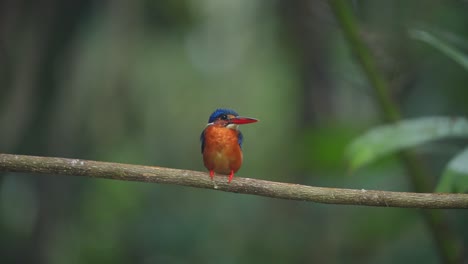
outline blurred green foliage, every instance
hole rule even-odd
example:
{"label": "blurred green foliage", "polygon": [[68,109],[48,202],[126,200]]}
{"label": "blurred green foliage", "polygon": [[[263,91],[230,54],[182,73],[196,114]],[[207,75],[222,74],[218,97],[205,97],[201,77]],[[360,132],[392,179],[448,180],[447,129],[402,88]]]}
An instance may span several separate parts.
{"label": "blurred green foliage", "polygon": [[451,137],[468,137],[468,120],[460,117],[425,117],[411,120],[404,120],[394,124],[390,124],[373,128],[361,136],[353,140],[347,150],[347,157],[350,169],[355,170],[385,155],[420,145],[428,142]]}
{"label": "blurred green foliage", "polygon": [[466,148],[456,155],[448,164],[445,169],[437,186],[436,191],[439,192],[462,192],[468,193],[468,149]]}
{"label": "blurred green foliage", "polygon": [[416,39],[426,42],[436,48],[462,66],[466,70],[468,70],[468,56],[464,54],[456,48],[440,40],[431,34],[427,32],[420,30],[410,30],[410,36]]}
{"label": "blurred green foliage", "polygon": [[[393,161],[366,169],[351,177],[347,173],[342,153],[347,143],[363,129],[380,122],[369,88],[325,2],[303,1],[192,1],[33,1],[0,1],[0,152],[77,158],[202,170],[199,136],[211,112],[218,107],[230,107],[244,115],[258,118],[261,122],[244,128],[244,164],[237,176],[327,186],[404,191],[409,189],[402,168]],[[69,177],[43,176],[6,173],[0,176],[0,263],[304,263],[438,263],[437,252],[425,225],[414,210],[311,204],[172,186]],[[353,8],[359,20],[362,36],[372,49],[381,69],[390,81],[394,98],[402,108],[405,117],[440,115],[462,116],[468,114],[468,74],[446,56],[425,44],[408,37],[407,31],[416,25],[460,36],[468,34],[468,3],[461,1],[420,1],[353,1]],[[446,163],[466,140],[437,143],[419,151],[434,178],[442,172]],[[468,213],[462,211],[449,211],[451,223],[466,246]]]}

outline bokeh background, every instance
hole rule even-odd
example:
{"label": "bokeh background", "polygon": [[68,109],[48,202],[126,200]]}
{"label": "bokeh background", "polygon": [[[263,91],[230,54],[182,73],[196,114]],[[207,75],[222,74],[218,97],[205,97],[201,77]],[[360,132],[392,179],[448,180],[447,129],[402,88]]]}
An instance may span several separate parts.
{"label": "bokeh background", "polygon": [[[205,171],[201,159],[199,137],[211,112],[218,107],[233,108],[243,115],[259,118],[261,122],[244,127],[244,164],[237,176],[321,186],[407,191],[412,189],[398,160],[389,158],[353,173],[348,172],[343,153],[350,141],[365,130],[382,122],[372,91],[327,2],[319,0],[303,1],[227,0],[137,1],[1,0],[0,5],[0,152],[44,156],[54,156],[160,166]],[[441,263],[436,246],[419,210],[312,204],[174,186],[71,177],[2,173],[0,177],[0,263],[374,263]],[[409,37],[408,29],[427,30],[468,52],[468,1],[419,0],[415,1],[349,1],[358,20],[361,36],[372,51],[380,70],[389,81],[393,98],[401,108],[405,118],[434,115],[466,116],[468,112],[468,72],[436,49]],[[449,159],[466,144],[466,140],[436,142],[417,149],[435,182]],[[458,238],[468,244],[468,212],[460,210],[443,211]]]}

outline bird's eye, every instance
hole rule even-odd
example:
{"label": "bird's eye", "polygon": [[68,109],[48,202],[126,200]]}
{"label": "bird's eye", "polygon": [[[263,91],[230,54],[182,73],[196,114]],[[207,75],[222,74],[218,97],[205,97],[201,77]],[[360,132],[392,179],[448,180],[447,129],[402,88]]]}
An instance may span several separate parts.
{"label": "bird's eye", "polygon": [[225,114],[224,114],[220,116],[220,119],[224,120],[228,120],[228,116]]}

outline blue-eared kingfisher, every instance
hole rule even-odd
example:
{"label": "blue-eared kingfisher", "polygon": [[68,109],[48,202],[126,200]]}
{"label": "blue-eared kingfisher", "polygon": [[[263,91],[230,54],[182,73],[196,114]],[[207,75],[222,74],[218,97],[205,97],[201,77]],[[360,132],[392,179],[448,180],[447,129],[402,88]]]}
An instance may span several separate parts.
{"label": "blue-eared kingfisher", "polygon": [[214,176],[215,172],[220,174],[229,175],[228,182],[230,183],[234,176],[241,166],[243,158],[242,150],[243,134],[238,130],[239,125],[253,123],[258,121],[257,119],[239,116],[234,110],[221,108],[215,110],[210,116],[207,125],[200,136],[201,146],[201,150],[205,167],[209,170],[212,181]]}

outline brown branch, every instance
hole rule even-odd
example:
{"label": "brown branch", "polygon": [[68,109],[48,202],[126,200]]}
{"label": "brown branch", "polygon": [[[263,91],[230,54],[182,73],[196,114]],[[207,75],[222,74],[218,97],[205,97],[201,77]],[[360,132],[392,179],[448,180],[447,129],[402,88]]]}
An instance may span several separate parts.
{"label": "brown branch", "polygon": [[144,166],[74,159],[6,154],[0,154],[0,171],[63,175],[71,175],[120,180],[170,184],[210,189],[284,199],[316,202],[318,203],[394,207],[417,208],[468,208],[468,194],[417,193],[368,190],[361,190],[317,187],[237,177],[228,185],[226,177],[216,176],[214,181],[211,181],[207,173],[195,171],[158,167]]}

